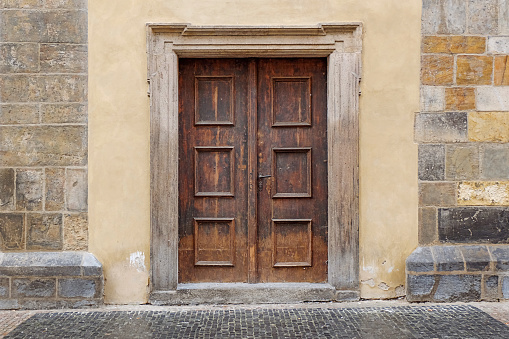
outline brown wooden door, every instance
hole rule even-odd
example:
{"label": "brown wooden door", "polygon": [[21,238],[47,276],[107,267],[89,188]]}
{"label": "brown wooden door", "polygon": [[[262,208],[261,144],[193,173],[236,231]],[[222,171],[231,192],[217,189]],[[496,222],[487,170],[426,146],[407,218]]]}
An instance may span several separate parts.
{"label": "brown wooden door", "polygon": [[179,282],[325,282],[327,278],[327,148],[326,125],[326,59],[180,59],[179,71]]}

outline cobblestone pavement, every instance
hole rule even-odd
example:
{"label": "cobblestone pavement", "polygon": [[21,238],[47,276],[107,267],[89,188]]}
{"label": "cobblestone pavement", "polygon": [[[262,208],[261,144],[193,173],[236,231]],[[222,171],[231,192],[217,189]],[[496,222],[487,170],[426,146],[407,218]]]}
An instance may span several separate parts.
{"label": "cobblestone pavement", "polygon": [[[105,307],[97,310],[64,311],[8,311],[0,312],[0,334],[11,331],[5,338],[509,338],[509,327],[503,324],[509,321],[509,303],[435,304],[410,304],[402,302],[361,302],[357,303],[322,303],[283,305],[207,306],[162,307],[144,306]],[[497,317],[500,321],[496,320],[482,309]]]}

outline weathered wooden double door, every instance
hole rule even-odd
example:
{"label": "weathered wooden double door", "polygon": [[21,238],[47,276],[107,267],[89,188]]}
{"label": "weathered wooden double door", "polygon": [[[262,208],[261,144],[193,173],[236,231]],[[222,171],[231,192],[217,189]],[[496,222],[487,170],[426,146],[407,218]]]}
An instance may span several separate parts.
{"label": "weathered wooden double door", "polygon": [[326,59],[316,58],[288,59],[179,59],[179,282],[247,282],[251,283],[274,282],[327,282],[327,156]]}

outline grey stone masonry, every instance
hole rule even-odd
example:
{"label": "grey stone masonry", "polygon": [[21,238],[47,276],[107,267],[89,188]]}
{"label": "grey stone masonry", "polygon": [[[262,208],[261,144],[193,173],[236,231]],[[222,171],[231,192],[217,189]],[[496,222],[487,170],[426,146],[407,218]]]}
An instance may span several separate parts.
{"label": "grey stone masonry", "polygon": [[[407,300],[413,302],[443,302],[466,301],[495,301],[509,299],[509,249],[509,245],[443,245],[441,246],[427,246],[419,247],[406,259],[407,289]],[[503,289],[506,283],[506,290]]]}
{"label": "grey stone masonry", "polygon": [[29,309],[97,307],[103,303],[103,287],[104,283],[102,265],[92,254],[85,252],[28,252],[10,253],[0,253],[0,309]]}

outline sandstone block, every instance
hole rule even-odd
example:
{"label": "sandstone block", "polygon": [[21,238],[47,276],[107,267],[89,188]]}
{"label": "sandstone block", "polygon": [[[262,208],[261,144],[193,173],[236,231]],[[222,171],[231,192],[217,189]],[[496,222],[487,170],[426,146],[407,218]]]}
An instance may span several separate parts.
{"label": "sandstone block", "polygon": [[505,86],[509,85],[509,56],[495,56],[495,61],[494,80],[494,84],[497,86]]}
{"label": "sandstone block", "polygon": [[0,104],[0,124],[35,124],[39,122],[39,109],[38,105],[30,104]]}
{"label": "sandstone block", "polygon": [[418,174],[419,180],[430,181],[444,180],[445,164],[445,149],[444,145],[419,145],[418,152]]}
{"label": "sandstone block", "polygon": [[87,104],[73,103],[67,104],[66,102],[61,104],[41,104],[41,117],[43,123],[73,123],[82,124],[87,123]]}
{"label": "sandstone block", "polygon": [[419,185],[419,206],[447,206],[456,204],[456,184],[451,182],[442,182],[438,183],[434,182],[420,182]]}
{"label": "sandstone block", "polygon": [[33,169],[29,170],[16,170],[16,210],[25,210],[29,211],[42,210],[43,204],[43,171],[39,169]]}
{"label": "sandstone block", "polygon": [[453,85],[453,71],[454,60],[453,56],[447,55],[423,55],[421,58],[421,81],[423,85]]}
{"label": "sandstone block", "polygon": [[64,214],[64,237],[63,250],[70,251],[86,251],[88,247],[88,217],[87,213],[82,213],[78,214]]}
{"label": "sandstone block", "polygon": [[459,246],[465,261],[467,271],[485,271],[490,269],[490,264],[491,260],[490,255],[486,246],[478,245],[472,246]]}
{"label": "sandstone block", "polygon": [[99,298],[99,290],[100,284],[98,281],[90,279],[75,279],[59,279],[58,296],[65,298]]}
{"label": "sandstone block", "polygon": [[500,298],[499,295],[498,291],[499,283],[498,285],[499,277],[495,275],[489,275],[484,277],[484,291],[483,300],[490,301],[496,301]]}
{"label": "sandstone block", "polygon": [[488,40],[488,52],[494,54],[509,54],[509,37],[489,37]]}
{"label": "sandstone block", "polygon": [[498,30],[498,0],[468,0],[468,32],[471,34],[496,34]]}
{"label": "sandstone block", "polygon": [[45,187],[45,211],[59,211],[65,209],[65,197],[64,193],[65,179],[65,168],[45,168],[45,178],[46,182]]}
{"label": "sandstone block", "polygon": [[415,122],[415,139],[419,142],[463,142],[467,141],[467,114],[463,112],[454,112],[450,113],[421,113],[416,115]]}
{"label": "sandstone block", "polygon": [[476,103],[478,111],[509,111],[509,86],[502,87],[476,87]]}
{"label": "sandstone block", "polygon": [[446,88],[445,91],[446,104],[445,109],[449,111],[456,111],[471,110],[476,108],[475,103],[475,92],[474,88],[469,88],[459,87],[457,88]]}
{"label": "sandstone block", "polygon": [[484,182],[460,182],[458,186],[458,205],[473,206],[498,206],[509,205],[509,182],[482,181]]}
{"label": "sandstone block", "polygon": [[471,112],[468,116],[468,135],[470,141],[487,142],[509,142],[509,112]]}
{"label": "sandstone block", "polygon": [[499,0],[499,34],[505,35],[509,35],[509,0]]}
{"label": "sandstone block", "polygon": [[419,210],[419,216],[418,214],[419,224],[418,237],[419,245],[427,245],[432,244],[437,241],[437,212],[435,207],[420,207]]}
{"label": "sandstone block", "polygon": [[38,71],[39,62],[38,61],[39,48],[38,44],[32,43],[23,44],[11,43],[0,43],[0,73],[34,72]]}
{"label": "sandstone block", "polygon": [[21,8],[25,9],[42,8],[44,4],[44,0],[2,0],[0,3],[0,8]]}
{"label": "sandstone block", "polygon": [[87,94],[87,79],[85,75],[41,75],[37,76],[19,75],[2,75],[0,78],[0,101],[4,103],[17,102],[15,103],[26,102],[82,102],[86,100]]}
{"label": "sandstone block", "polygon": [[32,250],[62,250],[62,214],[28,214],[27,219],[27,249]]}
{"label": "sandstone block", "polygon": [[0,166],[84,166],[87,162],[87,133],[86,126],[0,126],[0,153],[3,155],[0,158]]}
{"label": "sandstone block", "polygon": [[67,209],[71,211],[86,211],[88,207],[87,196],[88,198],[88,188],[87,171],[84,169],[68,169],[66,177],[66,193]]}
{"label": "sandstone block", "polygon": [[468,302],[479,301],[481,297],[481,275],[444,275],[446,276],[441,276],[434,296],[434,300],[440,302],[454,302],[459,301]]}
{"label": "sandstone block", "polygon": [[0,12],[0,41],[35,42],[50,43],[54,42],[83,44],[87,42],[87,12],[78,10],[56,10],[38,11],[10,10]]}
{"label": "sandstone block", "polygon": [[0,299],[8,298],[10,293],[10,285],[9,278],[5,277],[6,278],[0,278]]}
{"label": "sandstone block", "polygon": [[465,266],[463,257],[461,252],[458,246],[432,246],[432,251],[437,271],[461,271],[465,270]]}
{"label": "sandstone block", "polygon": [[457,64],[456,81],[458,85],[487,85],[492,84],[493,62],[493,57],[488,56],[458,55],[457,60]]}
{"label": "sandstone block", "polygon": [[22,214],[0,214],[0,250],[4,251],[9,250],[25,250],[25,233],[24,218]]}
{"label": "sandstone block", "polygon": [[509,222],[509,208],[503,207],[457,207],[455,208],[440,208],[438,211],[438,219],[439,241],[444,242],[473,243],[489,243],[493,244],[509,242],[509,229],[507,225]]}
{"label": "sandstone block", "polygon": [[463,34],[466,30],[466,2],[463,0],[423,0],[422,15],[422,30],[423,34]]}
{"label": "sandstone block", "polygon": [[481,54],[485,52],[486,48],[486,38],[479,36],[424,36],[422,43],[422,53],[439,53],[456,54],[460,53],[471,54]]}
{"label": "sandstone block", "polygon": [[41,71],[51,73],[51,72],[58,73],[85,73],[87,70],[87,45],[57,44],[41,44],[40,51],[40,55]]}
{"label": "sandstone block", "polygon": [[460,145],[446,145],[446,180],[452,180],[477,179],[479,176],[479,151],[477,145],[462,144]]}
{"label": "sandstone block", "polygon": [[14,175],[14,170],[9,168],[0,169],[0,211],[9,211],[14,210],[14,192],[15,184]]}
{"label": "sandstone block", "polygon": [[481,178],[491,180],[495,179],[504,180],[509,180],[509,145],[505,144],[498,145],[494,144],[485,146],[482,156],[482,163]]}
{"label": "sandstone block", "polygon": [[55,296],[56,292],[56,279],[44,279],[38,278],[34,279],[24,278],[20,278],[12,280],[12,298],[34,298],[51,297]]}
{"label": "sandstone block", "polygon": [[421,86],[421,112],[430,112],[443,111],[445,108],[445,96],[444,87],[436,86]]}

